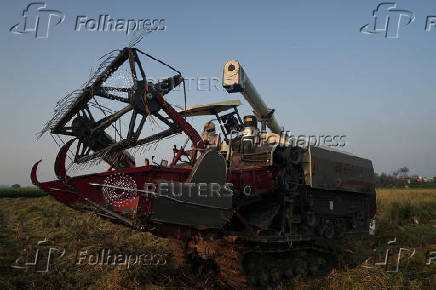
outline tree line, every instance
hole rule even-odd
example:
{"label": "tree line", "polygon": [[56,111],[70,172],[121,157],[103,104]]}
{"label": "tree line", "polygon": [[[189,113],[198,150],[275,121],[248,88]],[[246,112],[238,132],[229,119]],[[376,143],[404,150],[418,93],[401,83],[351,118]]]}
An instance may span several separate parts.
{"label": "tree line", "polygon": [[421,176],[415,175],[409,175],[410,169],[407,167],[403,167],[396,170],[389,174],[387,173],[375,173],[376,187],[436,187],[436,176],[432,178],[425,178]]}

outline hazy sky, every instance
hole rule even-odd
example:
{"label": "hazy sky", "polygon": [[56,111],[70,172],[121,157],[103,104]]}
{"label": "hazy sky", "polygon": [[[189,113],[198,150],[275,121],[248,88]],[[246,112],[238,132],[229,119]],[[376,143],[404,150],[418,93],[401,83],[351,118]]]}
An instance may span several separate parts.
{"label": "hazy sky", "polygon": [[[226,61],[234,58],[239,60],[268,105],[275,109],[278,120],[287,129],[300,134],[347,134],[345,150],[372,160],[377,172],[389,172],[401,166],[410,166],[411,172],[431,177],[436,175],[436,100],[435,59],[436,28],[425,32],[427,16],[436,15],[436,1],[396,1],[398,9],[412,11],[416,18],[410,25],[404,26],[407,19],[402,19],[398,39],[386,39],[383,34],[368,35],[360,32],[362,26],[373,21],[372,12],[380,2],[367,0],[355,1],[320,1],[295,0],[289,1],[176,1],[100,1],[47,1],[47,8],[61,11],[65,16],[65,22],[50,28],[48,39],[36,39],[32,33],[18,35],[8,32],[12,26],[22,21],[22,12],[30,1],[3,1],[0,18],[2,51],[0,55],[1,71],[1,83],[0,129],[2,133],[0,152],[0,184],[30,184],[29,175],[32,163],[43,158],[40,170],[41,180],[54,178],[52,167],[58,148],[49,135],[36,142],[35,135],[50,117],[56,102],[68,92],[78,88],[88,77],[90,68],[98,64],[98,58],[108,51],[126,46],[131,38],[123,32],[74,31],[76,16],[98,19],[99,14],[107,14],[116,19],[139,19],[152,18],[165,19],[166,31],[152,32],[139,44],[139,48],[165,60],[181,70],[184,75],[194,77],[221,77],[223,67]],[[229,95],[223,91],[198,91],[192,88],[188,95],[188,105],[194,105],[228,99],[242,98],[238,95]],[[195,125],[199,130],[202,124],[198,121]],[[182,105],[182,99],[173,101]]]}

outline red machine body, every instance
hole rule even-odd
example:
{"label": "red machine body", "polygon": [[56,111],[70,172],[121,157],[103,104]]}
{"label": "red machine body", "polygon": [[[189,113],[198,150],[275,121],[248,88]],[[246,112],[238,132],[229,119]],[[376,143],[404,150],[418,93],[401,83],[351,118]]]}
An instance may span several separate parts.
{"label": "red machine body", "polygon": [[[281,130],[273,116],[274,110],[268,110],[237,61],[229,61],[224,68],[224,85],[229,92],[241,92],[255,110],[256,116],[246,116],[243,122],[237,109],[241,101],[229,101],[194,107],[177,111],[163,97],[183,81],[180,73],[170,66],[158,60],[178,74],[155,84],[147,81],[138,53],[157,61],[150,55],[133,48],[125,48],[110,58],[97,74],[75,98],[62,101],[65,106],[56,110],[61,115],[55,115],[45,128],[53,134],[74,136],[59,150],[54,168],[58,180],[39,182],[37,176],[38,162],[32,167],[31,182],[57,200],[73,208],[92,211],[136,229],[184,241],[186,246],[185,250],[204,259],[212,259],[219,265],[221,275],[233,286],[268,285],[277,278],[308,270],[297,253],[308,252],[314,258],[315,272],[327,265],[325,261],[332,258],[325,249],[318,249],[312,242],[339,238],[346,234],[367,234],[376,209],[376,198],[374,184],[374,172],[371,161],[352,155],[321,148],[295,146],[274,131]],[[192,143],[190,150],[175,146],[172,163],[165,162],[136,166],[134,158],[126,151],[133,147],[147,144],[183,132]],[[85,163],[99,158],[111,165],[105,172],[69,177],[66,167],[67,154],[75,141],[77,145],[73,163]],[[201,135],[187,122],[186,117],[213,115],[221,127],[223,144],[210,144],[219,139],[210,132],[205,132]],[[124,64],[128,63],[132,78],[132,87],[114,87],[107,84],[111,76]],[[145,123],[157,119],[169,128],[150,136],[142,136],[141,131]],[[96,97],[127,104],[121,110],[106,112],[108,108],[99,107]],[[118,131],[117,121],[131,113],[128,129],[123,137]],[[104,116],[99,119],[91,111],[92,106],[103,110]],[[273,261],[278,261],[287,266],[279,271]],[[114,128],[119,138],[109,135],[107,128]],[[270,143],[266,136],[274,137],[278,142]],[[164,184],[168,190],[166,195],[161,193]],[[273,131],[269,134],[265,133],[267,126]],[[261,131],[256,127],[261,122]],[[159,115],[162,110],[167,116]]]}

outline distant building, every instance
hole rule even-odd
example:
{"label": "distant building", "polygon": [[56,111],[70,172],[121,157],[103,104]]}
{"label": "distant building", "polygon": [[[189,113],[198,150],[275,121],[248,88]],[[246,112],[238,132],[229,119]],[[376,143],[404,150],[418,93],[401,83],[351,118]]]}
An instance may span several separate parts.
{"label": "distant building", "polygon": [[407,184],[411,184],[411,180],[409,176],[401,175],[403,176],[399,176],[398,179],[403,181],[403,182]]}

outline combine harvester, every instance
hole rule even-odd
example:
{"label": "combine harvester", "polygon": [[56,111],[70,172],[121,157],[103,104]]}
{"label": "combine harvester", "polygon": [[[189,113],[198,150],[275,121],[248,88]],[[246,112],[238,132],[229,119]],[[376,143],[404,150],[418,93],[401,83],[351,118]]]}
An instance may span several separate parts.
{"label": "combine harvester", "polygon": [[[336,259],[324,242],[348,234],[368,234],[370,221],[376,212],[376,197],[372,161],[348,154],[313,146],[301,147],[288,142],[274,116],[274,110],[269,110],[237,60],[226,62],[223,74],[223,86],[230,93],[240,92],[253,109],[254,115],[241,118],[238,111],[239,99],[177,110],[163,97],[175,88],[184,83],[181,74],[171,66],[135,48],[125,48],[109,55],[89,82],[75,94],[68,96],[59,103],[52,120],[48,122],[42,133],[49,131],[56,136],[65,135],[74,137],[61,148],[54,165],[57,181],[39,182],[37,178],[37,163],[32,167],[31,178],[33,183],[57,200],[73,208],[90,210],[133,228],[184,242],[183,250],[194,260],[206,260],[215,264],[220,276],[234,287],[241,287],[275,285],[298,274],[315,275],[329,271]],[[127,149],[149,144],[180,133],[185,134],[192,145],[174,146],[174,157],[171,162],[151,163],[146,159],[145,166],[135,166],[135,160]],[[79,165],[102,159],[110,165],[106,172],[71,177],[67,174],[66,159],[73,142],[77,143],[72,164]],[[156,83],[148,82],[139,56],[156,61],[174,71],[176,75]],[[205,130],[201,136],[185,118],[209,115],[216,119],[222,134],[217,134],[213,123],[207,122]],[[131,87],[116,87],[108,85],[112,77],[125,64],[131,79]],[[144,125],[158,123],[167,128],[144,137]],[[121,132],[120,119],[130,117],[127,131]],[[99,105],[103,99],[121,108],[115,110]],[[102,111],[104,115],[98,119],[95,109]]]}

